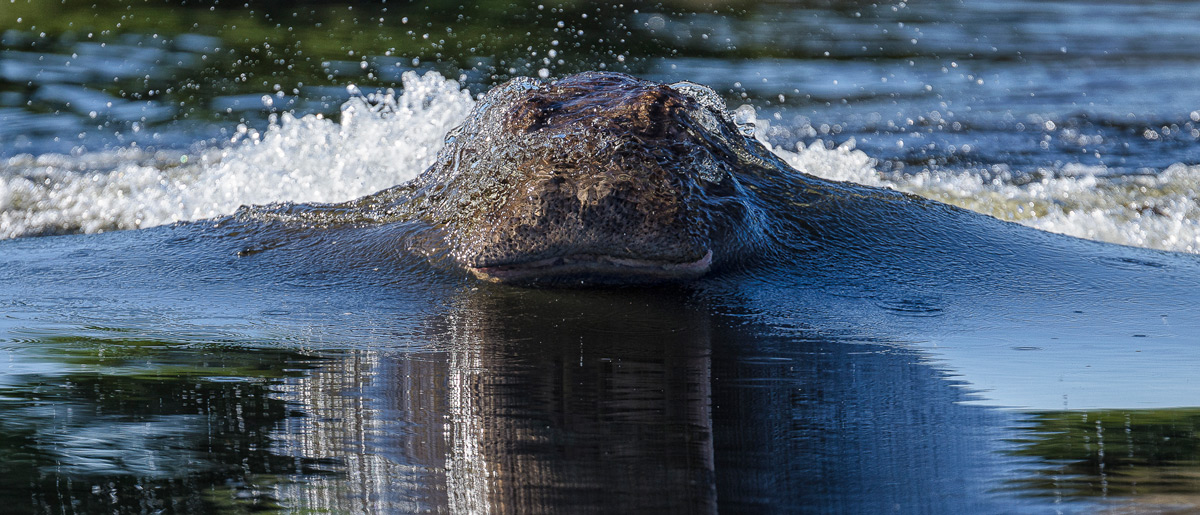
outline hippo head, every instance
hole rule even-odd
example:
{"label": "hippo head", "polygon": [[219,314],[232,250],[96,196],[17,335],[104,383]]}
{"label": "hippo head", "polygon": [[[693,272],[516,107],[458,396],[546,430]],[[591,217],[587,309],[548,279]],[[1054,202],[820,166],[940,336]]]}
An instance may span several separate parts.
{"label": "hippo head", "polygon": [[584,73],[548,83],[521,77],[486,93],[468,120],[449,134],[437,163],[417,180],[428,209],[442,216],[434,221],[444,227],[451,253],[456,262],[481,279],[508,283],[639,283],[688,279],[704,275],[729,248],[717,242],[717,233],[730,230],[749,216],[744,189],[732,172],[740,158],[730,146],[745,148],[744,138],[727,118],[719,98],[708,89],[691,83],[664,85],[613,73]]}

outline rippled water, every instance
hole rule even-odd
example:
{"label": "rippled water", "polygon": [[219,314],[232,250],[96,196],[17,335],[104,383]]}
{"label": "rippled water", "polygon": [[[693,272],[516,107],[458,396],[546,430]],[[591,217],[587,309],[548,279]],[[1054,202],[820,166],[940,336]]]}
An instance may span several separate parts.
{"label": "rippled water", "polygon": [[[775,3],[720,6],[716,11],[592,3],[522,5],[263,3],[217,7],[108,1],[81,4],[18,0],[0,5],[0,270],[0,499],[17,512],[317,510],[321,511],[1038,512],[1197,510],[1197,276],[1200,242],[1200,7],[1178,2],[1053,2]],[[433,162],[445,132],[463,120],[486,87],[517,75],[554,77],[585,69],[618,70],[661,81],[687,80],[709,85],[785,160],[808,174],[911,192],[1051,232],[1178,253],[1087,246],[1072,260],[1065,239],[1038,240],[989,258],[998,268],[983,271],[930,260],[938,250],[915,248],[892,263],[858,260],[859,270],[825,269],[797,257],[797,269],[710,279],[688,287],[587,291],[523,290],[488,286],[378,251],[403,238],[403,226],[312,234],[248,252],[243,235],[172,223],[227,215],[246,203],[343,201],[407,181]]]}

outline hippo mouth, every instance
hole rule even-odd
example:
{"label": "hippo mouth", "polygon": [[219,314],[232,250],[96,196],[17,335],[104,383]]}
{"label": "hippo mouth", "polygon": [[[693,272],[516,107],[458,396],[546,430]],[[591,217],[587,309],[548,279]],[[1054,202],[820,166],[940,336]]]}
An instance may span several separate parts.
{"label": "hippo mouth", "polygon": [[676,262],[627,258],[589,254],[575,254],[523,262],[474,267],[468,266],[468,270],[479,279],[497,283],[530,283],[535,282],[558,283],[615,283],[619,284],[665,282],[697,278],[708,272],[712,263],[713,254],[710,249],[702,258],[689,262]]}

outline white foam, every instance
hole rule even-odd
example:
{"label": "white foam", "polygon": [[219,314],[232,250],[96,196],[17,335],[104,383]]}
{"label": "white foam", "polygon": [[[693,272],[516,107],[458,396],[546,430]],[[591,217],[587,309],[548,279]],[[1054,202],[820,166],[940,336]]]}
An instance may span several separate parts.
{"label": "white foam", "polygon": [[782,148],[769,148],[793,167],[803,172],[830,180],[843,181],[873,186],[894,186],[884,181],[876,168],[876,161],[865,153],[854,148],[855,142],[851,140],[841,145],[828,148],[824,142],[818,141],[811,143],[808,147],[798,144],[796,151],[789,151]]}
{"label": "white foam", "polygon": [[835,148],[828,148],[820,141],[793,151],[774,149],[776,153],[797,169],[825,178],[891,188],[930,198],[1051,232],[1126,245],[1200,254],[1200,165],[1175,164],[1160,172],[1141,175],[1112,175],[1106,167],[1073,164],[1039,170],[1040,180],[1019,182],[1007,168],[952,170],[925,170],[915,174],[885,175],[876,170],[874,159],[854,148],[853,140]]}
{"label": "white foam", "polygon": [[178,221],[206,218],[231,213],[242,205],[285,201],[306,202],[332,202],[348,200],[412,179],[432,163],[447,131],[467,116],[474,104],[469,93],[436,73],[419,76],[410,71],[402,76],[403,92],[398,96],[380,94],[370,100],[358,96],[343,104],[340,124],[311,114],[300,119],[286,114],[263,133],[242,127],[227,147],[205,150],[196,155],[167,152],[152,153],[133,148],[78,155],[18,156],[0,164],[0,238],[59,231],[96,232],[154,226]]}
{"label": "white foam", "polygon": [[[340,123],[310,115],[299,119],[287,114],[262,133],[243,127],[227,146],[191,154],[145,151],[135,148],[75,155],[19,156],[0,163],[0,239],[45,232],[74,231],[94,232],[144,227],[229,214],[242,205],[276,202],[333,202],[347,200],[411,180],[433,162],[447,132],[467,116],[475,102],[458,84],[437,74],[405,72],[400,96],[382,95],[370,103],[358,96],[343,105]],[[853,140],[833,148],[820,141],[791,150],[772,149],[795,168],[820,177],[910,192],[1044,230],[1127,245],[1200,253],[1200,166],[1176,164],[1160,172],[1137,176],[1112,176],[1105,167],[1073,165],[1040,170],[1041,181],[1020,182],[1006,169],[931,169],[910,175],[881,174],[870,156],[854,147]],[[766,144],[769,125],[746,105],[737,109],[739,121],[759,125],[754,135]]]}

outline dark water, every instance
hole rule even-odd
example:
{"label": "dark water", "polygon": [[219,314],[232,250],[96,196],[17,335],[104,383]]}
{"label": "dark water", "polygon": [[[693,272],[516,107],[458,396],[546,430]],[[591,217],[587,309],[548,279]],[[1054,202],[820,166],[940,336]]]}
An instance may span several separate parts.
{"label": "dark water", "polygon": [[[968,177],[982,185],[927,190],[1001,217],[1045,216],[1045,227],[1132,245],[1195,252],[1196,166],[1200,153],[1200,9],[1191,3],[971,2],[894,3],[814,2],[723,5],[714,11],[676,6],[337,3],[209,5],[16,1],[0,7],[0,206],[26,227],[0,242],[0,501],[14,513],[319,511],[348,512],[700,512],[993,513],[1186,512],[1200,509],[1200,390],[1196,381],[1200,268],[1195,256],[1097,244],[912,211],[773,268],[732,272],[687,285],[647,289],[535,290],[495,287],[399,254],[406,226],[299,231],[262,246],[249,231],[202,223],[97,234],[37,235],[86,231],[89,208],[168,187],[153,180],[93,192],[84,185],[131,172],[123,159],[170,171],[184,158],[230,146],[239,123],[270,133],[270,115],[317,113],[337,119],[350,82],[365,92],[397,86],[404,70],[436,70],[476,92],[513,75],[556,75],[602,67],[660,80],[690,80],[714,86],[732,106],[752,104],[766,138],[779,148],[856,143],[886,186],[915,189]],[[355,162],[349,144],[304,165],[327,170],[349,161],[369,177],[385,163]],[[242,162],[305,159],[265,146],[240,148]],[[296,144],[321,147],[328,135],[300,132]],[[265,188],[248,170],[219,176]],[[852,168],[846,158],[817,153],[832,169]],[[186,173],[221,173],[219,162]],[[941,246],[910,245],[915,234]]]}

